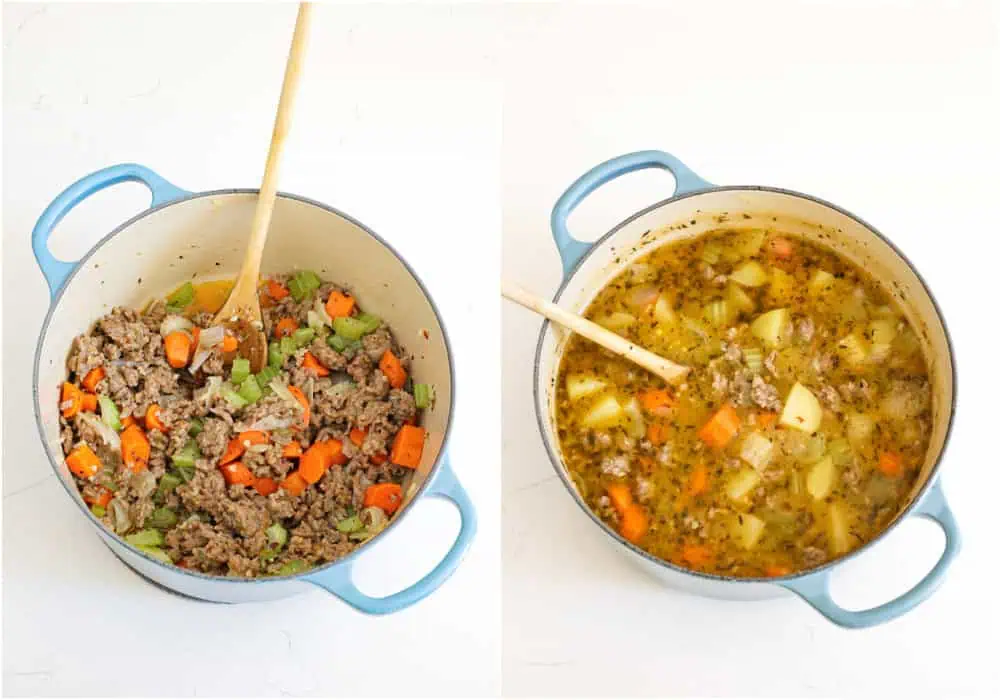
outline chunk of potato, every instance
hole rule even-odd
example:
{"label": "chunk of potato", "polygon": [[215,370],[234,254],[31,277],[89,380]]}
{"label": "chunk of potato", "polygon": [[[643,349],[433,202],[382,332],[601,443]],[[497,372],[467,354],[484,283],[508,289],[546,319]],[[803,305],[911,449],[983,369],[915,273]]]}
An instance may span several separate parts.
{"label": "chunk of potato", "polygon": [[837,555],[846,553],[850,549],[849,536],[849,529],[846,516],[840,504],[834,503],[829,506],[828,519],[829,517],[829,547],[832,554]]}
{"label": "chunk of potato", "polygon": [[754,548],[762,535],[766,524],[764,520],[752,514],[744,514],[742,517],[742,523],[740,528],[741,544],[746,549],[750,549]]}
{"label": "chunk of potato", "polygon": [[809,284],[809,292],[814,296],[819,296],[824,293],[832,290],[835,282],[835,279],[833,275],[823,270],[817,270]]}
{"label": "chunk of potato", "polygon": [[742,501],[760,482],[761,478],[756,470],[748,467],[744,467],[737,472],[729,481],[726,488],[727,495],[734,501]]}
{"label": "chunk of potato", "polygon": [[567,395],[569,399],[574,401],[601,391],[607,384],[603,381],[591,375],[568,375],[566,379],[566,385]]}
{"label": "chunk of potato", "polygon": [[747,287],[759,287],[765,284],[768,280],[768,275],[765,269],[757,262],[752,260],[744,263],[735,269],[730,275],[730,279],[737,283]]}
{"label": "chunk of potato", "polygon": [[767,347],[772,348],[777,347],[782,341],[782,337],[788,321],[788,311],[785,307],[769,311],[759,316],[752,322],[750,329],[753,335],[762,340]]}
{"label": "chunk of potato", "polygon": [[615,396],[608,395],[599,399],[594,403],[583,417],[581,421],[583,426],[593,428],[603,428],[615,425],[620,424],[624,417],[624,412],[623,408]]}
{"label": "chunk of potato", "polygon": [[779,424],[808,433],[814,433],[818,428],[822,419],[822,409],[818,400],[811,391],[798,382],[792,387],[786,399],[783,410],[779,419]]}
{"label": "chunk of potato", "polygon": [[832,489],[836,475],[836,469],[831,458],[828,456],[821,459],[812,466],[809,470],[806,481],[806,487],[808,492],[817,500],[823,500],[828,496]]}

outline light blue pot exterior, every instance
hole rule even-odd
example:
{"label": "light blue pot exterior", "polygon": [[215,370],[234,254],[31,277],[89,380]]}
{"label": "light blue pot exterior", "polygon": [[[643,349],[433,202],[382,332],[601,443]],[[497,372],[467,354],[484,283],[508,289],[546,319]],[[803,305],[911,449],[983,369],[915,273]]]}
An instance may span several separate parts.
{"label": "light blue pot exterior", "polygon": [[[180,594],[207,601],[233,603],[273,600],[286,597],[319,587],[335,595],[359,611],[370,614],[387,614],[410,606],[436,591],[457,568],[473,541],[477,527],[476,511],[468,495],[454,475],[446,451],[451,415],[438,458],[414,500],[426,496],[451,501],[460,512],[461,522],[459,533],[443,559],[423,578],[399,592],[379,599],[364,594],[352,583],[353,564],[381,539],[382,534],[340,560],[295,576],[246,579],[211,576],[162,563],[113,535],[90,512],[62,477],[59,465],[49,453],[50,464],[75,502],[113,552],[137,572],[156,583]],[[83,270],[84,264],[98,249],[135,222],[153,212],[193,198],[241,192],[233,190],[217,193],[192,193],[177,187],[147,168],[136,164],[122,164],[103,169],[81,178],[56,197],[39,218],[32,233],[32,246],[37,261],[50,289],[52,301],[40,333],[34,366],[34,408],[40,433],[44,435],[39,394],[39,367],[42,342],[66,284]],[[55,226],[72,208],[91,195],[110,186],[126,181],[141,182],[152,194],[150,208],[129,220],[106,236],[77,262],[67,262],[56,259],[48,249],[48,240]],[[439,313],[416,274],[384,240],[349,216],[318,202],[285,194],[278,195],[316,206],[349,221],[377,240],[403,264],[423,291],[444,329]],[[391,521],[385,532],[399,526],[409,512],[408,506]],[[445,333],[444,344],[450,347]]]}
{"label": "light blue pot exterior", "polygon": [[[906,613],[927,599],[938,587],[961,548],[961,537],[956,521],[947,504],[938,474],[944,453],[943,446],[930,477],[908,507],[879,537],[847,555],[807,572],[774,579],[739,579],[690,571],[655,557],[635,546],[603,523],[583,502],[562,465],[557,445],[550,438],[546,423],[545,398],[540,388],[546,383],[541,374],[543,348],[550,325],[546,320],[541,329],[535,363],[535,401],[540,430],[554,468],[583,511],[614,540],[642,568],[671,586],[696,594],[727,599],[751,600],[772,597],[782,589],[794,593],[835,624],[847,628],[865,628],[890,621]],[[924,287],[933,302],[933,298],[919,274],[894,245],[867,223],[838,207],[822,200],[793,191],[758,187],[718,187],[701,178],[670,153],[651,150],[627,154],[601,163],[576,180],[558,200],[551,215],[551,229],[563,266],[563,281],[554,298],[557,303],[588,255],[605,245],[613,244],[615,234],[633,220],[679,199],[726,190],[768,190],[807,199],[851,217],[885,242],[906,262]],[[834,571],[843,563],[860,554],[911,515],[936,522],[945,534],[945,548],[933,568],[909,590],[892,600],[871,609],[849,610],[837,605],[830,593],[830,582]],[[566,225],[568,216],[588,195],[601,186],[625,174],[649,168],[663,169],[672,173],[676,181],[675,191],[669,198],[631,216],[594,243],[584,243],[573,238]],[[956,392],[953,396],[948,428],[949,435],[954,413]],[[950,381],[957,388],[954,370]],[[944,331],[953,358],[946,327]]]}

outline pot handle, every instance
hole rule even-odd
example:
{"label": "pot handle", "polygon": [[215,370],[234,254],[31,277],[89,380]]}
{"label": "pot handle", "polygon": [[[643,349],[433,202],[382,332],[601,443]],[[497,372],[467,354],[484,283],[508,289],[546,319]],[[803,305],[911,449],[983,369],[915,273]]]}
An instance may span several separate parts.
{"label": "pot handle", "polygon": [[438,473],[428,488],[427,495],[450,500],[460,511],[461,523],[458,535],[444,558],[424,577],[410,586],[394,594],[380,598],[371,597],[358,590],[352,579],[352,560],[303,578],[337,596],[361,612],[378,615],[392,613],[415,604],[439,588],[455,570],[471,544],[477,529],[476,513],[467,493],[456,478],[446,456],[443,460]]}
{"label": "pot handle", "polygon": [[961,547],[961,537],[954,517],[948,506],[939,481],[932,486],[924,500],[915,511],[915,515],[933,520],[942,528],[946,539],[943,553],[931,571],[912,588],[893,600],[871,609],[854,611],[841,608],[832,598],[830,592],[830,568],[779,584],[798,595],[831,621],[843,627],[862,628],[874,626],[894,619],[906,613],[927,599],[941,583],[945,574]]}
{"label": "pot handle", "polygon": [[190,193],[173,185],[149,169],[137,164],[119,164],[99,170],[84,177],[72,184],[53,200],[38,219],[32,233],[32,247],[39,266],[49,286],[53,299],[77,263],[58,260],[49,251],[47,244],[52,231],[65,215],[87,197],[112,185],[128,181],[142,182],[150,191],[152,196],[150,207],[154,207],[179,198]]}
{"label": "pot handle", "polygon": [[674,156],[663,151],[647,150],[623,155],[606,161],[596,166],[575,181],[563,194],[556,203],[551,214],[551,228],[563,265],[564,275],[568,276],[572,269],[592,245],[573,238],[569,232],[566,223],[568,217],[581,201],[599,187],[627,173],[650,168],[661,168],[671,173],[675,179],[675,189],[672,197],[698,190],[712,188],[712,184],[698,176]]}

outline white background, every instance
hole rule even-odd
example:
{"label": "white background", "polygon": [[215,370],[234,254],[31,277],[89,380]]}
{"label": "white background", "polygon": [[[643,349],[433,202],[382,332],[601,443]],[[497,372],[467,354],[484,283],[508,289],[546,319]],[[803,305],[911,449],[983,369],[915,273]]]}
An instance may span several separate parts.
{"label": "white background", "polygon": [[[93,170],[122,161],[141,162],[187,190],[259,186],[295,12],[295,5],[15,6],[4,4],[3,288],[4,292],[3,585],[4,691],[19,695],[480,695],[499,691],[499,303],[494,284],[499,272],[501,90],[494,71],[498,23],[490,11],[441,8],[318,7],[279,188],[326,202],[355,216],[389,240],[425,280],[449,328],[457,361],[458,404],[451,449],[455,470],[478,505],[481,530],[467,559],[437,593],[411,609],[383,618],[365,617],[320,590],[280,602],[232,606],[195,603],[164,592],[134,575],[107,551],[53,477],[40,445],[31,410],[31,357],[49,295],[29,249],[29,232],[41,211],[65,186]],[[360,587],[381,595],[416,579],[444,553],[458,525],[453,508],[427,502],[356,568]],[[74,260],[106,232],[149,203],[140,185],[123,185],[80,206],[53,236],[53,251]]]}
{"label": "white background", "polygon": [[[890,697],[1000,695],[997,494],[1000,489],[996,412],[997,146],[997,29],[986,2],[734,2],[663,2],[664,9],[526,7],[508,19],[504,126],[504,275],[550,297],[558,285],[561,267],[547,226],[552,204],[573,179],[606,158],[641,149],[669,150],[712,183],[778,185],[820,196],[857,213],[894,240],[924,275],[944,311],[958,354],[960,407],[942,475],[945,490],[965,536],[965,547],[943,586],[928,602],[896,622],[863,632],[839,630],[794,597],[746,604],[708,600],[668,590],[627,562],[572,501],[547,460],[535,422],[530,371],[540,321],[521,308],[504,304],[503,462],[504,691],[513,695],[824,695]],[[886,600],[920,578],[940,551],[942,538],[931,524],[909,521],[886,542],[845,570],[833,589],[844,604],[872,605]],[[570,219],[573,232],[591,240],[636,210],[668,196],[672,186],[668,174],[631,174],[597,194]]]}

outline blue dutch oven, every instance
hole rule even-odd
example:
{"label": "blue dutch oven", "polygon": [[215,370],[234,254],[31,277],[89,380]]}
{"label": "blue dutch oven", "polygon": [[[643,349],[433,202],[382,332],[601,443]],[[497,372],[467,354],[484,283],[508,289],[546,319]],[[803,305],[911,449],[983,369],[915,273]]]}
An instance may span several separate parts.
{"label": "blue dutch oven", "polygon": [[[960,549],[960,535],[939,481],[939,470],[950,431],[955,406],[956,376],[950,339],[936,303],[918,273],[895,246],[866,222],[833,204],[794,191],[760,186],[715,186],[701,178],[672,155],[657,151],[643,151],[618,157],[598,165],[573,183],[557,202],[550,217],[553,234],[565,275],[554,299],[557,304],[581,314],[599,291],[635,260],[662,245],[720,228],[720,216],[739,223],[739,227],[776,229],[822,242],[871,272],[893,294],[920,337],[929,364],[933,399],[933,423],[927,456],[915,486],[899,516],[875,541],[815,569],[774,579],[741,579],[691,571],[655,557],[628,542],[590,511],[568,475],[555,431],[555,381],[568,334],[556,333],[547,321],[542,326],[536,353],[535,372],[535,402],[540,431],[553,466],[580,507],[630,559],[670,585],[704,596],[732,599],[759,599],[792,591],[833,622],[844,627],[868,627],[896,618],[926,600],[937,587]],[[942,555],[928,574],[901,596],[870,610],[849,610],[838,605],[830,595],[830,576],[842,563],[863,553],[910,515],[931,519],[941,527],[947,540]],[[652,168],[664,169],[673,175],[676,185],[672,196],[630,216],[592,244],[574,239],[567,228],[567,217],[584,198],[605,183],[631,172]]]}
{"label": "blue dutch oven", "polygon": [[[385,614],[410,606],[436,590],[454,572],[477,531],[474,507],[452,471],[446,451],[454,404],[453,360],[444,325],[431,298],[414,272],[384,240],[352,218],[324,204],[293,195],[278,194],[264,261],[263,275],[308,268],[348,285],[391,326],[399,342],[413,355],[413,373],[436,388],[436,403],[422,419],[429,435],[421,463],[404,485],[404,505],[384,532],[403,526],[414,502],[425,496],[448,499],[461,513],[460,533],[443,559],[420,581],[393,595],[376,599],[363,593],[353,584],[351,572],[355,561],[378,543],[381,534],[343,559],[294,576],[253,579],[211,576],[160,563],[106,530],[84,504],[65,465],[59,437],[59,388],[66,375],[65,363],[73,338],[116,305],[136,307],[173,289],[181,280],[235,277],[251,227],[257,190],[228,190],[193,193],[178,188],[143,166],[126,163],[101,170],[78,180],[55,199],[41,215],[31,235],[35,255],[53,296],[40,333],[34,363],[34,412],[46,452],[67,493],[112,551],[140,574],[174,591],[203,600],[232,603],[282,598],[320,586],[365,613]],[[143,183],[152,193],[151,207],[114,229],[77,262],[57,261],[46,247],[51,231],[75,205],[104,188],[126,181]]]}

